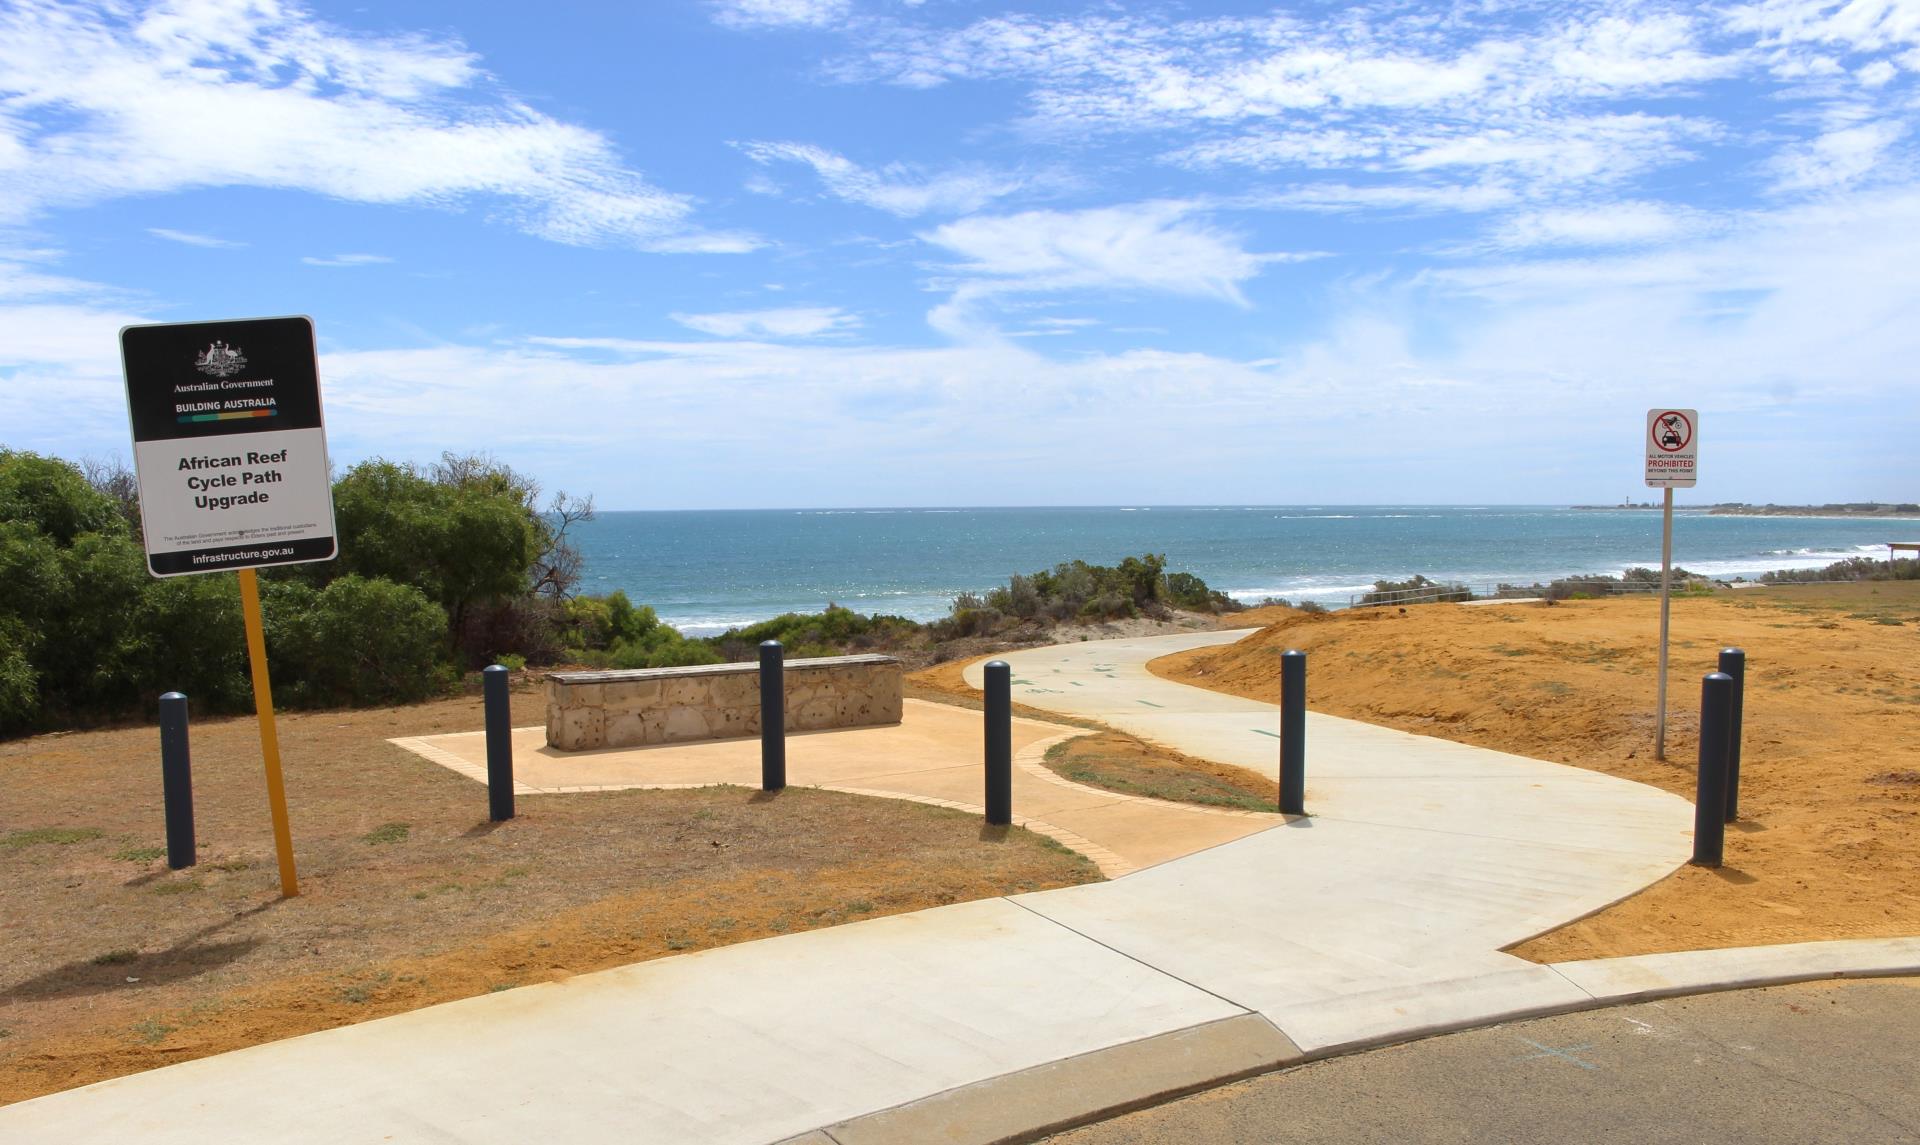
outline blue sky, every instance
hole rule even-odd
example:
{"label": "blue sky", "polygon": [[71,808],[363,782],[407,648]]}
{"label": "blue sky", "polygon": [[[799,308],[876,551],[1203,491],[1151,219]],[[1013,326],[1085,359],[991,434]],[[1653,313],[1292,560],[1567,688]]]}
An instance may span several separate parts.
{"label": "blue sky", "polygon": [[115,333],[122,324],[306,312],[316,319],[334,462],[482,450],[607,508],[1113,503],[1574,502],[1643,497],[1638,437],[1649,405],[1701,408],[1701,485],[1681,502],[1920,499],[1920,202],[1914,128],[1920,115],[1920,5],[1913,0],[1733,4],[1024,4],[963,0],[697,0],[635,4],[56,4],[0,2],[0,443],[73,457],[129,454]]}

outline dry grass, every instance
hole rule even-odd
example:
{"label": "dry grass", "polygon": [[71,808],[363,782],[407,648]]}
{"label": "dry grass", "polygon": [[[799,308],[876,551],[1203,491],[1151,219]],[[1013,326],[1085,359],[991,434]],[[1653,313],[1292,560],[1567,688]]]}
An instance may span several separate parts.
{"label": "dry grass", "polygon": [[1115,732],[1099,732],[1064,742],[1049,749],[1042,763],[1067,780],[1128,795],[1208,806],[1277,813],[1277,786],[1273,781],[1246,769],[1198,759]]}
{"label": "dry grass", "polygon": [[[775,798],[738,788],[521,797],[516,820],[487,823],[485,788],[383,742],[388,737],[475,729],[480,719],[477,698],[403,708],[282,716],[281,730],[302,894],[281,900],[253,721],[203,721],[192,729],[200,864],[179,873],[166,870],[155,730],[134,728],[45,736],[0,745],[0,782],[8,793],[0,852],[0,1101],[10,1101],[172,1062],[495,990],[660,956],[923,907],[1098,879],[1090,862],[1024,830],[983,836],[976,817],[915,804],[792,787]],[[525,687],[515,695],[517,725],[542,719],[542,699]]]}

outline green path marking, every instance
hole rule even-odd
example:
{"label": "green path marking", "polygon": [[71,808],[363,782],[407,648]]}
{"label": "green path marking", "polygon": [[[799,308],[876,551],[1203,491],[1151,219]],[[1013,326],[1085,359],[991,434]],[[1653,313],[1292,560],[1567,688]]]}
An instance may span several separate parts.
{"label": "green path marking", "polygon": [[1137,702],[1146,705],[1158,708],[1161,708],[1165,706],[1143,699],[1138,699]]}
{"label": "green path marking", "polygon": [[1013,684],[1018,684],[1029,685],[1033,682],[1025,679],[1015,678],[1009,682]]}
{"label": "green path marking", "polygon": [[1068,681],[1074,686],[1084,686],[1082,682],[1075,680],[1077,681]]}

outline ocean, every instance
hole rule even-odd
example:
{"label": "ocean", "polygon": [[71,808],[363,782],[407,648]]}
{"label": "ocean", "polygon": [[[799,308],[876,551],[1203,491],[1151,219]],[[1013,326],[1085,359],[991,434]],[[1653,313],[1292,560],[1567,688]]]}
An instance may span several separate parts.
{"label": "ocean", "polygon": [[[1522,583],[1660,564],[1660,512],[1643,510],[1583,510],[1534,506],[1329,506],[1266,506],[680,511],[608,511],[575,528],[586,566],[581,591],[601,594],[619,589],[689,635],[707,635],[790,611],[815,612],[829,604],[929,621],[947,613],[955,594],[1003,585],[1008,577],[1076,558],[1103,565],[1146,552],[1165,553],[1169,571],[1191,571],[1242,602],[1278,596],[1341,608],[1378,579],[1404,579],[1414,574],[1471,584]],[[1886,542],[1920,539],[1920,520],[1723,516],[1676,512],[1674,561],[1692,571],[1726,578],[1785,568],[1819,567],[1851,555],[1887,558]]]}

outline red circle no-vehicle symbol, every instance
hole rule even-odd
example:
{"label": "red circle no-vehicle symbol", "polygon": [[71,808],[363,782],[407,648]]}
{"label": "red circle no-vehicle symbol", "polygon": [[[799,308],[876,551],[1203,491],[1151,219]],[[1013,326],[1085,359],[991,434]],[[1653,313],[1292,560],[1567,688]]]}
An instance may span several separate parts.
{"label": "red circle no-vehicle symbol", "polygon": [[1664,453],[1675,453],[1685,450],[1692,440],[1693,428],[1686,415],[1678,411],[1666,411],[1656,416],[1651,432],[1652,445]]}

